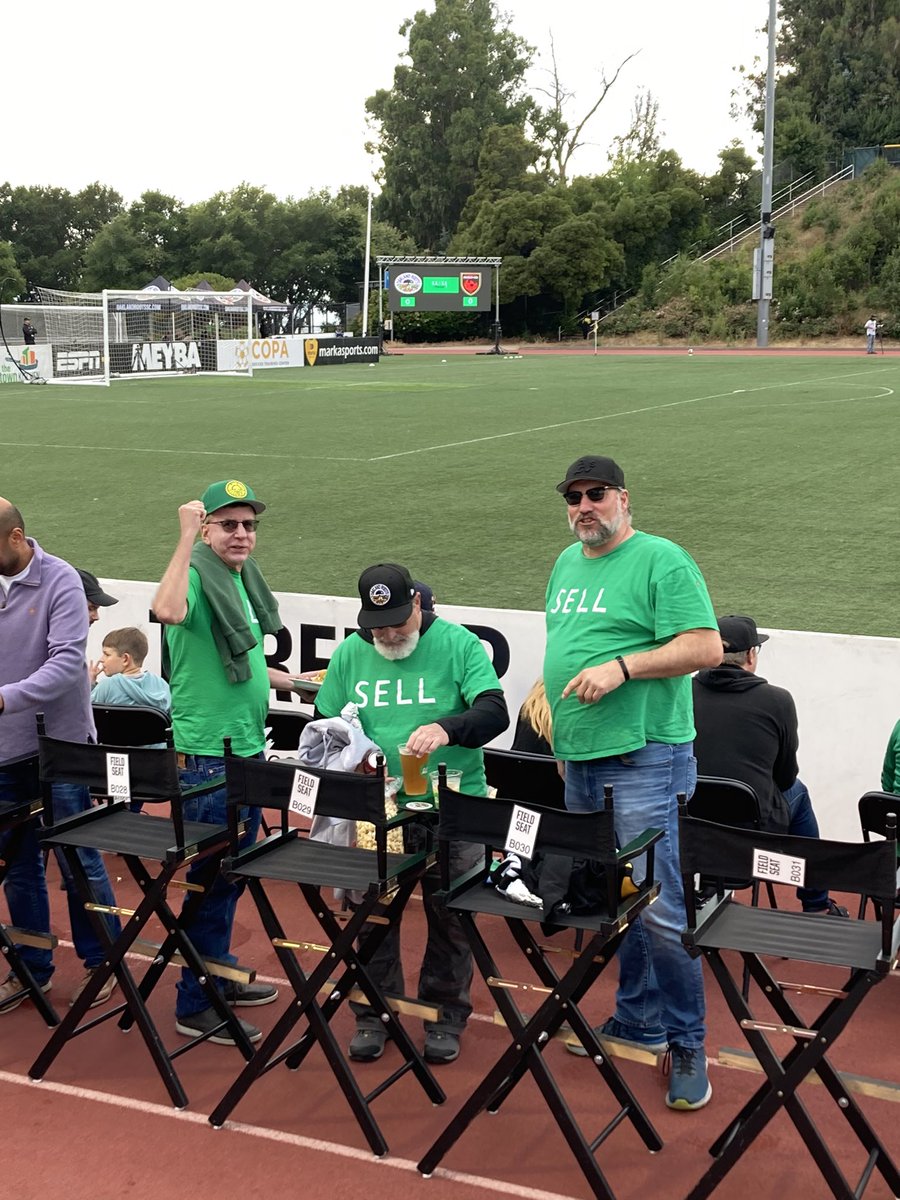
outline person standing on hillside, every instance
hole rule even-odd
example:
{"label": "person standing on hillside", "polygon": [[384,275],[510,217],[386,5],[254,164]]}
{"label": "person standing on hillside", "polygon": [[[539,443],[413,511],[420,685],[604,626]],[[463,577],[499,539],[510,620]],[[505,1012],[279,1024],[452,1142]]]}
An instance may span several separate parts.
{"label": "person standing on hillside", "polygon": [[[686,1112],[704,1107],[711,1097],[705,1050],[705,1000],[701,959],[691,959],[680,940],[686,917],[679,858],[677,794],[692,795],[696,778],[690,673],[720,663],[723,649],[707,588],[697,565],[681,546],[634,529],[623,469],[609,457],[586,455],[574,462],[557,488],[566,503],[569,526],[577,541],[561,553],[552,570],[546,594],[547,638],[543,677],[552,712],[553,752],[565,772],[565,806],[572,811],[592,811],[604,805],[604,785],[612,785],[617,840],[624,846],[650,827],[665,831],[656,848],[655,873],[662,886],[659,897],[629,929],[618,951],[620,977],[615,1012],[597,1031],[598,1035],[659,1053],[668,1046],[671,1069],[666,1105]],[[586,1054],[580,1043],[571,1052]]]}

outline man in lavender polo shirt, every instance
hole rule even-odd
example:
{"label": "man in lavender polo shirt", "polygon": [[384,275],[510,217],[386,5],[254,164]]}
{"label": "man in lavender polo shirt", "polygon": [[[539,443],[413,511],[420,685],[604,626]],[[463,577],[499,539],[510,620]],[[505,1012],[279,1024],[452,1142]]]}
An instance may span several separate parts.
{"label": "man in lavender polo shirt", "polygon": [[[40,796],[37,757],[36,713],[43,711],[49,735],[66,740],[87,741],[95,737],[85,652],[89,621],[81,579],[73,566],[45,552],[33,538],[26,538],[22,514],[8,501],[0,497],[0,802],[26,800]],[[16,927],[38,931],[50,930],[48,895],[36,824],[28,825],[19,853],[9,868],[4,885],[11,920]],[[87,971],[71,997],[73,1002],[105,954],[90,923],[66,868],[64,872],[74,945]],[[60,783],[54,786],[54,819],[62,819],[91,806],[87,788]],[[95,851],[78,852],[99,904],[116,904],[100,854]],[[21,953],[39,985],[48,991],[53,968],[51,950],[22,946]],[[0,986],[0,1016],[11,1011],[24,1000],[18,981],[11,974]],[[112,981],[99,992],[95,1005],[108,999],[116,983]],[[116,918],[108,924],[115,934],[119,926]],[[0,856],[8,837],[0,834]]]}

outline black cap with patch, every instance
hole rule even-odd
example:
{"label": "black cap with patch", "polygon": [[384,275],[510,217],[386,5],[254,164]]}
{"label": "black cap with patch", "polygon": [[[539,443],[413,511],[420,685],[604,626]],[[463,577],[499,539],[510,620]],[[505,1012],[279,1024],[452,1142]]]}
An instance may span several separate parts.
{"label": "black cap with patch", "polygon": [[399,564],[382,563],[373,566],[364,571],[357,582],[362,605],[358,615],[358,624],[361,629],[375,629],[402,625],[412,614],[415,588],[408,570]]}
{"label": "black cap with patch", "polygon": [[565,479],[557,486],[556,490],[561,493],[566,492],[573,481],[582,480],[590,480],[620,488],[625,488],[625,477],[621,468],[613,459],[603,456],[582,456],[571,465],[567,471]]}

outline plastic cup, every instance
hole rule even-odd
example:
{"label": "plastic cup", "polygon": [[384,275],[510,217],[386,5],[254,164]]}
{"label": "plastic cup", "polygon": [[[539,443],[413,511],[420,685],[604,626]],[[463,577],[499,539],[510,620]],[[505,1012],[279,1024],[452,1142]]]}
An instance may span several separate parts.
{"label": "plastic cup", "polygon": [[[463,771],[459,769],[451,769],[447,768],[445,772],[446,776],[446,784],[448,788],[457,792],[461,791],[461,783],[463,775]],[[431,771],[430,776],[433,796],[437,800],[439,789],[439,771]]]}
{"label": "plastic cup", "polygon": [[406,744],[398,745],[403,781],[403,791],[408,796],[425,796],[428,791],[428,781],[425,771],[429,758],[428,754],[421,756],[410,753]]}

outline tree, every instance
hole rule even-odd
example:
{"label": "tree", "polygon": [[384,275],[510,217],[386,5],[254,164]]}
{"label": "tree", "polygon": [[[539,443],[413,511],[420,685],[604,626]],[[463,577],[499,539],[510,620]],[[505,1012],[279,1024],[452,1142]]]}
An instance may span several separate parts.
{"label": "tree", "polygon": [[479,157],[485,132],[493,126],[514,125],[521,128],[532,107],[522,88],[523,77],[533,50],[512,31],[491,0],[435,0],[434,12],[421,11],[401,25],[400,33],[408,38],[407,59],[395,68],[393,88],[380,90],[366,100],[366,109],[378,133],[372,148],[382,156],[382,189],[376,214],[413,238],[419,246],[438,252],[446,247],[475,184]]}
{"label": "tree", "polygon": [[583,134],[588,123],[596,113],[627,63],[636,56],[638,50],[626,57],[616,69],[611,79],[607,80],[605,73],[601,73],[600,94],[592,105],[574,126],[570,126],[564,114],[564,110],[574,97],[574,93],[565,87],[560,78],[552,35],[550,36],[551,76],[549,88],[538,89],[551,100],[549,109],[536,115],[534,120],[536,135],[545,147],[545,157],[548,168],[554,173],[560,184],[566,185],[570,161],[577,150],[584,145]]}
{"label": "tree", "polygon": [[104,288],[135,289],[142,287],[155,276],[162,275],[170,279],[184,272],[186,266],[187,244],[186,210],[178,199],[157,191],[147,191],[126,210],[100,229],[86,251],[84,265],[84,285],[87,290],[100,290]]}
{"label": "tree", "polygon": [[79,288],[86,248],[96,233],[121,207],[121,196],[98,183],[91,184],[76,195],[62,188],[36,186],[15,188],[7,183],[0,185],[0,239],[9,241],[14,247],[19,268],[30,283],[46,287]]}
{"label": "tree", "polygon": [[0,303],[11,303],[23,298],[26,291],[26,285],[23,274],[17,269],[13,248],[8,242],[0,242]]}
{"label": "tree", "polygon": [[[900,124],[900,16],[896,0],[781,0],[777,56],[780,73],[776,90],[775,131],[776,160],[794,155],[799,169],[821,169],[823,158],[839,162],[844,150],[856,146],[879,145],[896,140]],[[764,76],[758,72],[745,74],[747,111],[757,118],[757,128],[762,129]]]}
{"label": "tree", "polygon": [[649,90],[638,90],[633,101],[630,125],[624,134],[614,137],[613,142],[614,149],[609,156],[611,162],[641,162],[655,157],[660,152],[660,139],[661,131],[658,124],[659,103]]}

